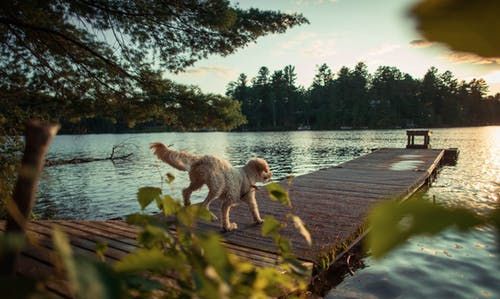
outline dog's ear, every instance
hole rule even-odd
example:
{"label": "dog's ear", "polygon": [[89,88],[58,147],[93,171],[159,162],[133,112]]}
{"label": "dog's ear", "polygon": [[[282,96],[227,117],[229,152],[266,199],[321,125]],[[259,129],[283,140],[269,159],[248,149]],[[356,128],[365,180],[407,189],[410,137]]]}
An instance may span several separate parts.
{"label": "dog's ear", "polygon": [[252,159],[252,165],[259,173],[262,172],[269,172],[269,167],[267,163],[264,159],[258,158],[254,158],[256,159]]}

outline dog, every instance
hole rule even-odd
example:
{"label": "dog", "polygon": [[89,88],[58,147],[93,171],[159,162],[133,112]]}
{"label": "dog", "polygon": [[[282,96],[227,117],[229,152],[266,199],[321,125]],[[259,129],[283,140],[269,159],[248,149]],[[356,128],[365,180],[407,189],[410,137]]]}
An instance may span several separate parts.
{"label": "dog", "polygon": [[[264,159],[258,158],[254,158],[248,161],[245,166],[238,168],[234,167],[227,161],[211,155],[198,156],[182,151],[176,151],[171,149],[160,142],[151,143],[150,147],[155,155],[162,161],[179,170],[188,172],[190,180],[190,185],[182,190],[184,205],[187,206],[191,204],[190,197],[193,191],[199,190],[203,185],[207,185],[209,192],[202,204],[205,208],[209,209],[210,203],[219,198],[222,200],[221,215],[221,225],[223,231],[231,231],[237,229],[237,224],[230,221],[229,217],[230,209],[234,206],[238,204],[240,200],[248,204],[251,213],[256,224],[260,224],[264,221],[261,219],[255,196],[256,182],[269,182],[272,176],[268,163]],[[214,221],[218,219],[212,213]]]}

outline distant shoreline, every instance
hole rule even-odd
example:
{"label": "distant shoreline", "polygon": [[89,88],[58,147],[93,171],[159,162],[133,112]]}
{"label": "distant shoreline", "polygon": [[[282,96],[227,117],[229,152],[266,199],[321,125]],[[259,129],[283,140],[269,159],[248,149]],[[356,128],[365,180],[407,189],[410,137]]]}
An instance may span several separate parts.
{"label": "distant shoreline", "polygon": [[64,131],[64,128],[59,135],[91,135],[120,134],[139,134],[162,133],[259,133],[282,132],[316,132],[339,131],[371,131],[394,130],[407,130],[424,128],[427,129],[449,129],[482,127],[495,126],[500,126],[500,123],[496,124],[487,124],[460,126],[439,126],[425,127],[403,128],[396,127],[382,128],[369,128],[329,129],[309,129],[305,130],[289,129],[273,129],[251,130],[233,130],[229,131],[207,130],[187,131],[165,130],[156,130],[154,129],[150,130],[146,129],[142,130],[127,130],[115,132],[110,131],[106,132],[83,132],[81,133]]}

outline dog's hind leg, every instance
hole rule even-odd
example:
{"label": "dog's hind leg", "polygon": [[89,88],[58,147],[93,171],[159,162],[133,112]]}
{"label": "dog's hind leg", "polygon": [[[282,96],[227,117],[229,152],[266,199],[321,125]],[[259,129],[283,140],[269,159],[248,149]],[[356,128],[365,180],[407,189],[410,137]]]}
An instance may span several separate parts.
{"label": "dog's hind leg", "polygon": [[184,206],[188,206],[191,205],[190,197],[193,191],[197,190],[201,188],[203,184],[196,181],[191,181],[190,185],[187,188],[183,189],[182,194],[183,196]]}
{"label": "dog's hind leg", "polygon": [[219,190],[209,189],[209,192],[205,199],[202,203],[202,206],[209,210],[212,217],[212,221],[217,221],[218,219],[216,215],[210,211],[210,204],[221,195],[221,192]]}

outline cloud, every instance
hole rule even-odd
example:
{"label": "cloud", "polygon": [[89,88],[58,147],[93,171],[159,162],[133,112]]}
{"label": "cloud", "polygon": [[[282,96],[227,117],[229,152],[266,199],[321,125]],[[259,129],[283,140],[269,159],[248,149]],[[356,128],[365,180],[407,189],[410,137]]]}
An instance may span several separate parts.
{"label": "cloud", "polygon": [[313,39],[319,38],[319,34],[312,32],[300,32],[299,34],[291,38],[281,45],[282,50],[283,49],[291,49],[298,46],[303,46],[304,43]]}
{"label": "cloud", "polygon": [[410,41],[410,45],[413,47],[418,48],[424,48],[432,46],[434,43],[432,42],[420,39],[418,39]]}
{"label": "cloud", "polygon": [[451,62],[459,64],[466,63],[474,64],[487,65],[500,65],[500,58],[485,58],[478,56],[474,54],[461,52],[454,52],[447,54],[443,57]]}
{"label": "cloud", "polygon": [[201,67],[197,67],[185,70],[184,74],[187,74],[202,77],[200,76],[214,75],[223,78],[227,79],[231,79],[235,77],[238,73],[233,69],[221,66],[199,66]]}
{"label": "cloud", "polygon": [[335,55],[337,52],[337,42],[338,34],[320,34],[312,32],[302,32],[289,39],[280,46],[274,53],[275,55],[279,56],[290,52],[299,53],[303,56],[310,58],[323,58]]}
{"label": "cloud", "polygon": [[357,58],[357,61],[363,61],[368,64],[372,65],[376,62],[380,62],[380,60],[378,57],[394,51],[403,47],[399,44],[383,44],[379,46],[374,48],[370,50],[365,54],[360,57]]}
{"label": "cloud", "polygon": [[369,51],[366,55],[369,56],[378,56],[386,54],[394,51],[402,47],[398,44],[385,44],[383,45],[382,45]]}
{"label": "cloud", "polygon": [[338,0],[296,0],[296,4],[299,5],[316,4],[316,5],[323,4],[332,4],[338,2]]}
{"label": "cloud", "polygon": [[500,83],[500,70],[497,70],[480,77],[482,78],[489,84],[495,84]]}
{"label": "cloud", "polygon": [[334,40],[320,40],[322,39],[313,41],[311,45],[303,49],[301,52],[304,56],[313,57],[323,58],[335,55],[337,53],[336,50],[336,41]]}

